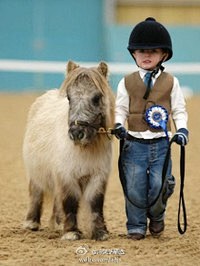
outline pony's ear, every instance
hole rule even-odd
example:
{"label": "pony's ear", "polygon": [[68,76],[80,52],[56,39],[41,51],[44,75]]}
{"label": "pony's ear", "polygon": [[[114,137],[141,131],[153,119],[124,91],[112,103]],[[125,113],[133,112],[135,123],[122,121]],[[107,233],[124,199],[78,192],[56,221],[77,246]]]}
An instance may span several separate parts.
{"label": "pony's ear", "polygon": [[108,71],[108,67],[106,63],[104,62],[100,62],[98,68],[97,68],[100,73],[104,75],[103,76],[107,77]]}
{"label": "pony's ear", "polygon": [[67,73],[68,73],[79,67],[79,65],[78,65],[72,61],[68,61],[67,68],[66,69]]}

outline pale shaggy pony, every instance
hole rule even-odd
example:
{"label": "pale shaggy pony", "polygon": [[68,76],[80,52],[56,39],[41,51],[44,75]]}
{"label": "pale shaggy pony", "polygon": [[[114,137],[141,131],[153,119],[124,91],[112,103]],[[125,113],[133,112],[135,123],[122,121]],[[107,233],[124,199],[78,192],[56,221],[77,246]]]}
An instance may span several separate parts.
{"label": "pale shaggy pony", "polygon": [[91,213],[91,239],[104,240],[108,238],[108,232],[105,224],[103,212],[104,197],[106,188],[107,181],[111,168],[112,147],[110,135],[104,132],[113,127],[114,119],[114,97],[107,81],[107,65],[102,61],[97,68],[86,68],[80,67],[73,62],[69,61],[67,67],[67,75],[60,89],[56,89],[48,91],[34,102],[29,113],[23,148],[24,161],[29,182],[29,188],[30,204],[25,223],[25,228],[33,230],[38,230],[40,225],[40,219],[42,211],[43,198],[46,192],[52,193],[55,199],[51,221],[52,220],[60,221],[59,212],[60,205],[64,215],[64,234],[61,239],[72,240],[76,240],[81,238],[82,234],[77,225],[77,216],[81,198],[83,197],[89,208]]}

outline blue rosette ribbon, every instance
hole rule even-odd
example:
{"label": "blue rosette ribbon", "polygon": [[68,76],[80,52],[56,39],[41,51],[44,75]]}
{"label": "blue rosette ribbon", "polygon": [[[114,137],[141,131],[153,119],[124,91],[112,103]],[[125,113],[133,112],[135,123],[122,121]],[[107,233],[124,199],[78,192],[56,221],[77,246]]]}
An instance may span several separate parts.
{"label": "blue rosette ribbon", "polygon": [[154,105],[152,106],[146,110],[145,117],[146,120],[148,124],[151,128],[158,129],[162,129],[165,133],[168,140],[169,142],[169,138],[167,130],[168,114],[167,110],[162,106],[160,105]]}

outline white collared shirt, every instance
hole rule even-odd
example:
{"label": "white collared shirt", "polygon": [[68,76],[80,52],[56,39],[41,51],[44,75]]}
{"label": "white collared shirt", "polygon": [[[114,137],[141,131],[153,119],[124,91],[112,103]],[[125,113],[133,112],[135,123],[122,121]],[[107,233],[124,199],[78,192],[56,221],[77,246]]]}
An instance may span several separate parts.
{"label": "white collared shirt", "polygon": [[[174,120],[175,129],[177,130],[181,128],[186,128],[187,130],[187,124],[188,116],[185,107],[185,101],[184,96],[181,90],[178,79],[175,76],[173,82],[173,87],[171,93],[171,115],[173,122]],[[117,92],[116,102],[115,117],[115,121],[116,123],[120,123],[124,126],[125,126],[127,119],[129,115],[129,96],[125,86],[125,82],[124,78],[122,78],[118,85]],[[149,139],[163,137],[165,136],[165,132],[152,132],[148,130],[143,132],[127,131],[133,136],[139,138]],[[139,69],[140,78],[141,77],[144,81],[144,77],[147,71],[143,70],[144,69]],[[161,73],[160,69],[157,74],[153,77],[152,78],[153,85],[158,77],[159,77]],[[171,137],[172,133],[168,131],[169,137]]]}

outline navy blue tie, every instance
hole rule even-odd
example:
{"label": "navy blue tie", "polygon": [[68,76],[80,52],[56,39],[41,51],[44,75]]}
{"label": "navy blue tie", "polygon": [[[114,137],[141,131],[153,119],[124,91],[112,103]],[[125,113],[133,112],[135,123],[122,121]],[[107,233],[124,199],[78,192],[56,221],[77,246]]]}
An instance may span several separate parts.
{"label": "navy blue tie", "polygon": [[151,72],[147,72],[144,77],[144,82],[147,88],[148,86],[149,85],[151,89],[152,85],[151,74]]}
{"label": "navy blue tie", "polygon": [[146,86],[146,91],[144,96],[142,97],[145,99],[147,99],[149,95],[151,89],[153,85],[151,77],[152,77],[152,73],[151,72],[147,72],[144,77],[144,82]]}

